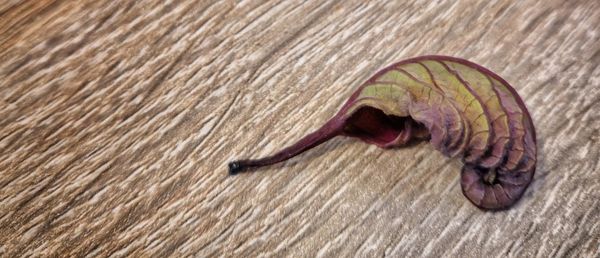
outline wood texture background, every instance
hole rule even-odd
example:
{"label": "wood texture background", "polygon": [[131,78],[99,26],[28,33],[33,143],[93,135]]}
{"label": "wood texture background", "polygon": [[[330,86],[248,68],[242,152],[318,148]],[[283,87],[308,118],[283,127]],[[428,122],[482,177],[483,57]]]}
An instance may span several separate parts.
{"label": "wood texture background", "polygon": [[[0,2],[0,250],[1,256],[127,256],[293,256],[424,256],[499,257],[600,256],[600,2],[595,0],[503,1],[337,1],[326,2],[270,1],[73,1],[9,0]],[[337,138],[286,163],[228,178],[226,163],[235,158],[264,156],[296,140],[331,117],[351,92],[374,72],[392,62],[424,54],[442,54],[466,58],[489,68],[510,82],[526,102],[536,126],[538,138],[538,163],[535,179],[521,201],[507,212],[484,212],[474,207],[461,193],[459,181],[460,161],[447,159],[426,143],[402,149],[383,150],[349,138]]]}

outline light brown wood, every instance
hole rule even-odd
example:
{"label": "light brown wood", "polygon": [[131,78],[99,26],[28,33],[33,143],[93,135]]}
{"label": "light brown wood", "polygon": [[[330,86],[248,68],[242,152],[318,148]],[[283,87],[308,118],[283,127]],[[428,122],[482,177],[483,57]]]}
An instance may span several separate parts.
{"label": "light brown wood", "polygon": [[[303,257],[373,256],[538,257],[561,256],[600,257],[600,1],[503,1],[309,1],[67,1],[0,1],[0,255],[5,256],[183,256],[280,256]],[[402,149],[385,150],[348,138],[337,138],[290,161],[236,177],[227,176],[226,163],[232,159],[264,156],[314,130],[332,116],[351,92],[373,73],[394,61],[426,54],[441,54],[465,58],[490,68],[512,84],[527,104],[538,132],[538,163],[535,179],[521,201],[508,211],[487,213],[476,208],[462,195],[459,182],[460,161],[447,159],[426,143]]]}

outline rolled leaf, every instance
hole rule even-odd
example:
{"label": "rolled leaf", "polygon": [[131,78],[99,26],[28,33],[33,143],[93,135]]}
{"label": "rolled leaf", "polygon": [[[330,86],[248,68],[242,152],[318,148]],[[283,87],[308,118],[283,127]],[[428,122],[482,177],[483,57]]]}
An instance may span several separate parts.
{"label": "rolled leaf", "polygon": [[483,209],[506,209],[520,199],[533,177],[536,163],[536,139],[534,127],[525,105],[514,89],[503,79],[484,67],[463,59],[444,56],[423,56],[398,62],[378,72],[357,89],[336,115],[318,130],[306,136],[296,143],[271,156],[262,159],[233,161],[229,164],[230,174],[283,161],[301,153],[333,137],[340,135],[354,137],[383,148],[401,147],[412,141],[428,139],[435,149],[450,157],[461,157],[464,164],[461,174],[461,185],[463,193],[474,205]]}

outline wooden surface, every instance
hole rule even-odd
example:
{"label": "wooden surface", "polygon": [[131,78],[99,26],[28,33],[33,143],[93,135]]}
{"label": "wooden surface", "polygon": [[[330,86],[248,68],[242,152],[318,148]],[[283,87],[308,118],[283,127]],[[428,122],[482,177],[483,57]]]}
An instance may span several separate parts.
{"label": "wooden surface", "polygon": [[[24,255],[105,256],[276,256],[422,256],[499,257],[600,256],[600,2],[595,0],[567,1],[418,1],[344,2],[182,1],[71,1],[12,0],[0,1],[0,255],[8,257]],[[349,94],[374,72],[392,62],[424,54],[442,54],[465,58],[490,68],[515,86],[530,110],[538,135],[538,163],[535,179],[521,201],[506,212],[484,212],[474,207],[461,193],[459,179],[460,161],[445,158],[426,143],[402,149],[383,150],[349,138],[337,138],[288,162],[234,177],[227,177],[226,163],[232,159],[267,155],[316,128],[334,114]]]}

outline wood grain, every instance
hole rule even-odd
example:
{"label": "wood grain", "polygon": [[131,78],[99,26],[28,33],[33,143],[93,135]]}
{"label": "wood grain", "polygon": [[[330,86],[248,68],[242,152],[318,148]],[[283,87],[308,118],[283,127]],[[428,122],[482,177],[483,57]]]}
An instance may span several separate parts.
{"label": "wood grain", "polygon": [[[256,256],[295,257],[380,256],[537,257],[560,256],[599,257],[600,247],[600,2],[591,0],[571,1],[385,1],[365,3],[361,1],[56,1],[13,0],[0,2],[0,254],[7,257],[22,256]],[[252,173],[228,178],[226,163],[235,158],[263,156],[302,137],[332,116],[352,91],[377,70],[394,61],[425,54],[441,54],[465,58],[490,68],[511,83],[526,101],[538,133],[538,166],[534,181],[518,205],[504,212],[482,212],[461,195],[459,180],[460,161],[446,159],[426,143],[402,149],[384,150],[349,138],[337,138],[293,160]]]}

